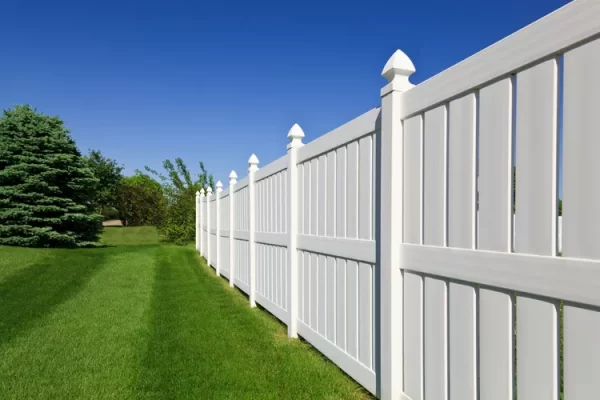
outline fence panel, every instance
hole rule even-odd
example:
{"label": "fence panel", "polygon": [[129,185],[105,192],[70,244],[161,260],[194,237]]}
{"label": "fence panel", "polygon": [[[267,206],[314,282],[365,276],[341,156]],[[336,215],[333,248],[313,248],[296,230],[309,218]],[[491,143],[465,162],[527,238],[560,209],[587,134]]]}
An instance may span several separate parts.
{"label": "fence panel", "polygon": [[299,256],[299,333],[321,351],[339,361],[338,365],[370,390],[375,391],[374,354],[376,331],[374,324],[375,314],[374,235],[375,139],[378,128],[379,110],[373,110],[300,149],[299,156],[299,183],[300,234],[298,240]]}
{"label": "fence panel", "polygon": [[[220,235],[219,269],[227,276],[235,268],[233,283],[290,327],[287,334],[304,338],[372,393],[384,398],[494,400],[518,398],[588,399],[600,392],[600,245],[600,191],[595,174],[600,168],[600,141],[595,134],[600,104],[600,2],[578,0],[415,87],[407,80],[415,68],[406,55],[397,51],[383,70],[388,83],[382,90],[382,109],[373,109],[303,147],[299,127],[291,128],[287,155],[258,170],[254,155],[251,174],[219,197],[219,232],[217,228],[216,194],[201,198],[201,247],[212,266],[216,265],[216,235]],[[560,343],[562,301],[564,305],[564,349]],[[558,195],[564,198],[564,223],[558,213]],[[559,136],[564,134],[564,156],[560,163]],[[564,394],[559,358],[564,350]],[[232,195],[234,200],[232,230],[228,227]]]}
{"label": "fence panel", "polygon": [[287,197],[285,191],[287,187],[286,183],[288,178],[287,164],[288,158],[286,156],[259,170],[256,174],[256,239],[256,298],[259,303],[284,322],[288,321],[287,313],[288,291],[288,256],[286,228],[287,224]]}
{"label": "fence panel", "polygon": [[[580,342],[575,338],[600,327],[595,297],[581,297],[599,262],[590,260],[590,270],[580,270],[578,259],[557,257],[561,239],[557,212],[558,180],[558,159],[557,148],[561,107],[564,111],[565,228],[563,257],[600,258],[597,251],[568,251],[585,247],[596,235],[599,191],[587,175],[597,160],[598,143],[589,133],[593,126],[590,104],[598,104],[596,76],[591,72],[599,59],[594,42],[577,43],[600,33],[600,23],[591,24],[591,14],[600,15],[597,3],[583,2],[570,5],[429,81],[407,92],[404,123],[404,244],[399,247],[404,275],[404,343],[420,348],[419,316],[420,274],[426,274],[424,289],[424,395],[418,371],[408,371],[411,366],[420,371],[419,350],[405,349],[405,393],[413,398],[446,398],[444,378],[448,367],[450,398],[512,399],[514,386],[519,398],[558,398],[560,389],[559,352],[559,300],[565,300],[565,398],[589,398],[597,381],[588,370],[599,371],[593,354],[600,347],[596,339]],[[538,53],[547,44],[511,53],[505,43],[534,43],[534,37],[552,37],[548,43],[561,36],[549,22],[560,16],[580,33],[569,32],[572,42]],[[437,152],[429,132],[440,128],[433,115],[445,105],[449,104],[447,154]],[[565,57],[564,100],[559,100],[559,64],[555,56],[568,47]],[[428,233],[447,222],[448,245],[466,250],[447,248]],[[436,162],[447,157],[447,180],[431,176]],[[423,153],[418,152],[416,120],[424,119]],[[443,98],[455,73],[474,83],[455,82],[456,92]],[[502,54],[511,68],[499,71],[493,64]],[[448,343],[444,334],[444,302],[448,302]],[[446,218],[432,208],[431,201],[449,211]],[[422,179],[418,175],[418,155],[422,154]],[[418,225],[422,224],[424,244],[419,244]],[[476,65],[482,72],[468,74],[468,67]],[[421,223],[418,216],[420,204],[424,205]],[[475,76],[488,76],[479,82],[473,82]],[[515,59],[529,60],[520,64],[511,64]],[[576,11],[583,12],[574,24]],[[495,68],[498,74],[484,75]],[[422,184],[423,198],[417,196]],[[449,282],[447,294],[444,290],[445,282]],[[448,359],[443,358],[446,344]]]}

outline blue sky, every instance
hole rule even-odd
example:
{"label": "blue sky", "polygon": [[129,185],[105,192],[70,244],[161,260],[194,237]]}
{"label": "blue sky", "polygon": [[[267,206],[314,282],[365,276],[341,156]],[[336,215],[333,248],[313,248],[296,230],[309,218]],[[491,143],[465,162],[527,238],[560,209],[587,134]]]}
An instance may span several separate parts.
{"label": "blue sky", "polygon": [[256,152],[263,166],[284,154],[287,132],[295,121],[303,127],[308,142],[379,104],[379,90],[385,83],[379,72],[396,47],[410,56],[418,70],[410,79],[417,84],[565,4],[567,0],[439,1],[350,2],[346,1],[167,1],[12,1],[3,5],[1,30],[3,52],[0,79],[0,105],[3,109],[26,102],[44,113],[62,116],[81,150],[95,148],[125,165],[128,174],[147,165],[160,170],[163,159],[181,157],[195,173],[200,159],[216,178],[226,182],[230,169],[245,177],[249,155]]}

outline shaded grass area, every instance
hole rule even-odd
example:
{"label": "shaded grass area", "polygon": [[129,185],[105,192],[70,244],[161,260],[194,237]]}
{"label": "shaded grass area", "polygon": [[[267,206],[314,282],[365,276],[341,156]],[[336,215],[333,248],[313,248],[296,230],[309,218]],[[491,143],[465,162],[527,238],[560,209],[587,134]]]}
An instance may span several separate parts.
{"label": "shaded grass area", "polygon": [[119,226],[109,226],[104,228],[104,233],[101,239],[100,245],[111,246],[151,245],[157,245],[159,242],[159,235],[155,228],[147,226],[139,227],[130,227],[130,228]]}
{"label": "shaded grass area", "polygon": [[0,399],[97,398],[261,398],[364,398],[368,396],[358,385],[307,344],[286,338],[286,329],[265,312],[248,309],[247,299],[218,278],[202,263],[193,249],[159,244],[156,232],[148,228],[108,228],[102,241],[110,247],[91,249],[58,250],[0,247]]}

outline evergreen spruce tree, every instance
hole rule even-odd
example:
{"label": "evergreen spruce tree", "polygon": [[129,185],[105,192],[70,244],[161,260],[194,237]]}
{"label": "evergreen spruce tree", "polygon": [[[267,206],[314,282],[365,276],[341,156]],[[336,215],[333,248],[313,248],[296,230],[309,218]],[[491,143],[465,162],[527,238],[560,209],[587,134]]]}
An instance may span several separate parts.
{"label": "evergreen spruce tree", "polygon": [[102,229],[101,218],[93,209],[93,191],[97,181],[69,134],[62,121],[58,117],[46,116],[27,106],[17,106],[13,109],[5,110],[0,120],[0,244],[36,247],[81,247],[93,245],[97,240]]}

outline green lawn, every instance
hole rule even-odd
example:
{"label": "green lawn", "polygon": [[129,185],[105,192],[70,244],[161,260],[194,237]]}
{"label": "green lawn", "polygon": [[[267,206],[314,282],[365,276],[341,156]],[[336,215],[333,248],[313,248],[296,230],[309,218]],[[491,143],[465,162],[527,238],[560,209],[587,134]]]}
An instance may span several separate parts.
{"label": "green lawn", "polygon": [[286,338],[286,329],[264,311],[248,308],[246,297],[231,288],[200,260],[193,248],[159,244],[156,232],[149,228],[108,228],[103,239],[104,247],[94,249],[56,250],[0,247],[0,399],[7,399],[82,399],[109,398],[113,399],[246,398],[264,399],[301,398],[365,398],[369,395],[330,362],[304,342]]}

